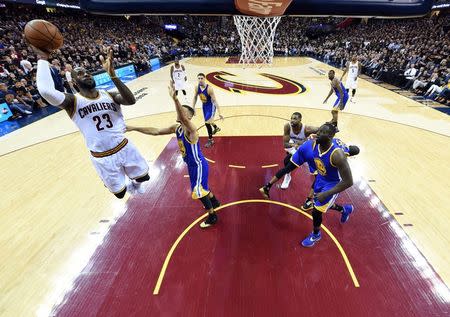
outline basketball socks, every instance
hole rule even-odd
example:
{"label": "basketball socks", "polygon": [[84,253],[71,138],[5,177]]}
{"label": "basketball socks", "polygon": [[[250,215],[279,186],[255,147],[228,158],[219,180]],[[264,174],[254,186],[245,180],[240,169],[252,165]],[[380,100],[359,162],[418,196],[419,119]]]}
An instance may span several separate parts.
{"label": "basketball socks", "polygon": [[208,135],[209,139],[212,139],[213,133],[212,127],[211,124],[207,123],[205,123],[206,129],[207,127]]}
{"label": "basketball socks", "polygon": [[[187,95],[185,90],[181,90],[184,96],[186,96]],[[177,90],[175,91],[176,95],[177,97],[178,95],[179,90]]]}
{"label": "basketball socks", "polygon": [[220,202],[217,200],[216,196],[213,195],[210,199],[211,202],[214,209],[219,207],[220,206]]}
{"label": "basketball socks", "polygon": [[335,210],[339,212],[342,212],[343,211],[343,207],[337,204],[333,204],[330,208],[330,209]]}

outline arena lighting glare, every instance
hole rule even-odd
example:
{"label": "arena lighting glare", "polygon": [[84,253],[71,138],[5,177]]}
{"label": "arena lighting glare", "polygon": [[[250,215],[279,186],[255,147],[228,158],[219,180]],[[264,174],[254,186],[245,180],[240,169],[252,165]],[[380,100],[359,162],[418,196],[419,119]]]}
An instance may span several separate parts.
{"label": "arena lighting glare", "polygon": [[173,24],[165,24],[164,27],[166,30],[177,30],[178,26],[177,28],[177,25]]}

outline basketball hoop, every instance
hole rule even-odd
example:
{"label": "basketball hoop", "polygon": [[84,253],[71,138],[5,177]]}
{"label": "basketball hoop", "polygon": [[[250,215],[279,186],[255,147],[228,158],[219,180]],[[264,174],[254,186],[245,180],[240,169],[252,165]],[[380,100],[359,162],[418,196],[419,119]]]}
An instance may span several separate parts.
{"label": "basketball hoop", "polygon": [[248,66],[257,64],[262,65],[272,64],[274,54],[273,47],[273,43],[277,26],[281,19],[281,16],[260,17],[252,16],[235,15],[233,18],[240,37],[242,49],[241,55],[238,63]]}

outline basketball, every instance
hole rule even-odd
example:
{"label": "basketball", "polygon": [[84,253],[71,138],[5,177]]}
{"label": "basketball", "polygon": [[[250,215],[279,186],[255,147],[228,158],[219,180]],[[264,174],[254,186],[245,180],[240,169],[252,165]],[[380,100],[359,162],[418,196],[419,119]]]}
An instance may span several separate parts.
{"label": "basketball", "polygon": [[63,38],[60,32],[56,26],[48,21],[44,20],[36,19],[38,20],[33,20],[27,23],[24,29],[24,36],[28,43],[36,47],[45,51],[50,52],[59,49],[63,44]]}

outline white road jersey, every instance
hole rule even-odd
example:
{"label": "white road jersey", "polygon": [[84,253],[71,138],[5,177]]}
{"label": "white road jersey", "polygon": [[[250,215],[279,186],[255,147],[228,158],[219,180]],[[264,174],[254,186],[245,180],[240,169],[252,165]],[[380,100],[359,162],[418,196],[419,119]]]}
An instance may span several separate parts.
{"label": "white road jersey", "polygon": [[358,61],[355,63],[350,62],[348,68],[348,78],[355,79],[357,78],[358,74],[359,67],[359,63]]}
{"label": "white road jersey", "polygon": [[176,68],[176,67],[174,64],[173,74],[172,74],[174,81],[185,81],[186,74],[181,65],[180,64],[180,68]]}
{"label": "white road jersey", "polygon": [[302,141],[306,139],[305,132],[305,126],[306,125],[302,124],[302,127],[299,133],[297,134],[295,134],[292,128],[292,126],[290,126],[290,142],[291,140],[293,144],[294,143],[298,141]]}
{"label": "white road jersey", "polygon": [[93,99],[86,98],[79,94],[76,94],[75,107],[72,119],[83,135],[87,146],[90,151],[97,152],[103,152],[114,148],[125,138],[124,133],[126,128],[120,105],[114,102],[110,94],[104,90],[98,90],[99,94],[97,98]]}

